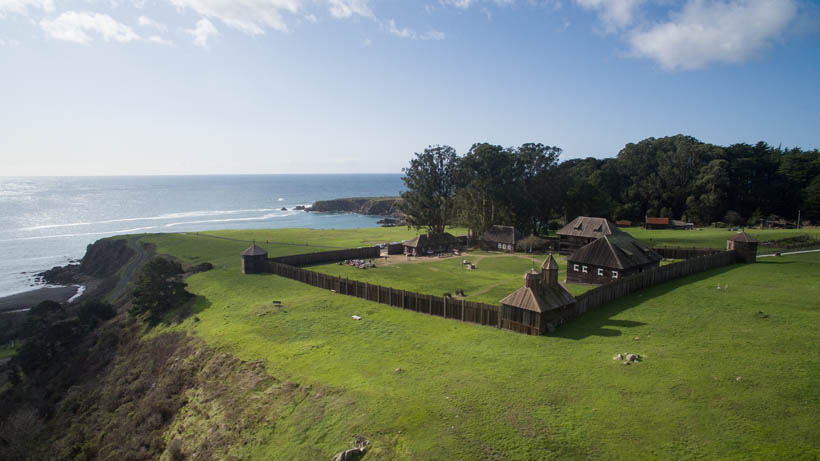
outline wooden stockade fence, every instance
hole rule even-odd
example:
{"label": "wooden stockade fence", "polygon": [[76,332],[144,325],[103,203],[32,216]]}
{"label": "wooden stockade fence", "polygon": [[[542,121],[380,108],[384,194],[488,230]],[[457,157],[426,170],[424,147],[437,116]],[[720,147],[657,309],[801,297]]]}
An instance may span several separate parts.
{"label": "wooden stockade fence", "polygon": [[401,290],[316,272],[282,263],[268,260],[268,272],[317,287],[387,305],[446,318],[485,325],[500,327],[499,306]]}
{"label": "wooden stockade fence", "polygon": [[277,257],[268,259],[267,261],[299,267],[308,265],[354,259],[372,259],[380,257],[380,248],[375,246],[373,247],[368,247],[329,251],[303,254]]}
{"label": "wooden stockade fence", "polygon": [[605,285],[595,288],[575,297],[576,303],[572,313],[572,319],[601,305],[639,290],[667,282],[671,280],[707,270],[736,263],[737,254],[733,251],[726,251],[693,258],[627,277]]}
{"label": "wooden stockade fence", "polygon": [[[266,272],[339,293],[391,306],[436,316],[500,328],[504,327],[516,331],[530,333],[521,329],[510,328],[508,319],[502,319],[501,306],[407,291],[339,277],[304,269],[297,266],[353,259],[370,259],[379,257],[380,247],[368,247],[353,249],[278,257],[266,260],[265,265]],[[736,252],[691,248],[664,248],[660,249],[676,255],[663,257],[685,260],[617,280],[590,290],[576,297],[575,305],[558,314],[562,324],[604,304],[642,289],[696,273],[736,263],[738,258]],[[690,255],[689,260],[683,255]],[[678,253],[671,252],[678,249]]]}
{"label": "wooden stockade fence", "polygon": [[653,247],[653,250],[666,259],[682,259],[686,260],[719,253],[725,252],[722,250],[711,248],[699,248],[691,247],[693,248],[675,247]]}

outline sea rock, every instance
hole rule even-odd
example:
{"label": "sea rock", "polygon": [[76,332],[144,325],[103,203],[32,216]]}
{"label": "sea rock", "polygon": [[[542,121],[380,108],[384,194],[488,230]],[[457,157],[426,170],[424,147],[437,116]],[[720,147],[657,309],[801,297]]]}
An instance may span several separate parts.
{"label": "sea rock", "polygon": [[302,205],[296,205],[298,206],[294,207],[294,210],[301,211],[307,210],[306,209],[306,207]]}
{"label": "sea rock", "polygon": [[282,211],[287,211],[289,210],[285,207],[283,207],[279,210]]}

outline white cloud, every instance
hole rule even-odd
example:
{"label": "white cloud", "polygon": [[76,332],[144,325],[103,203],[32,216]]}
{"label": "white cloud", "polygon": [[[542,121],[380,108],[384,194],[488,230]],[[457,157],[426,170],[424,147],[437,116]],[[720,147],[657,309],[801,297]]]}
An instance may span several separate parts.
{"label": "white cloud", "polygon": [[625,28],[633,24],[639,8],[646,0],[574,0],[584,9],[597,11],[606,31],[611,32]]}
{"label": "white cloud", "polygon": [[406,38],[418,40],[442,40],[445,38],[445,34],[439,31],[433,30],[423,33],[419,33],[412,29],[406,28],[398,28],[394,20],[390,19],[385,24],[385,29],[391,34],[402,38]]}
{"label": "white cloud", "polygon": [[490,2],[499,5],[507,5],[512,4],[515,0],[440,0],[441,4],[452,6],[463,9],[467,9],[476,4],[481,3],[485,3]]}
{"label": "white cloud", "polygon": [[104,41],[129,42],[140,38],[131,28],[115,20],[108,15],[96,13],[68,11],[59,15],[55,20],[44,19],[39,22],[40,26],[50,37],[60,40],[84,44],[92,41],[91,33],[99,35]]}
{"label": "white cloud", "polygon": [[0,0],[0,18],[4,17],[8,13],[12,13],[22,15],[27,15],[29,8],[33,8],[40,9],[47,13],[53,12],[55,10],[55,6],[53,0]]}
{"label": "white cloud", "polygon": [[286,32],[288,28],[282,15],[283,11],[297,13],[301,11],[304,0],[167,0],[173,5],[181,9],[189,8],[203,16],[217,19],[228,26],[250,35],[263,35],[266,28]]}
{"label": "white cloud", "polygon": [[21,44],[21,42],[17,40],[11,39],[10,40],[0,39],[0,47],[4,47],[15,48],[19,47]]}
{"label": "white cloud", "polygon": [[152,28],[156,30],[163,31],[167,31],[167,26],[164,24],[145,16],[140,16],[138,19],[138,24],[143,27]]}
{"label": "white cloud", "polygon": [[193,36],[195,45],[206,48],[210,37],[218,36],[219,32],[211,22],[205,18],[201,18],[196,24],[195,29],[186,29],[185,32]]}
{"label": "white cloud", "polygon": [[720,1],[688,0],[681,11],[672,15],[669,21],[656,24],[644,30],[638,30],[630,33],[629,40],[634,55],[655,60],[668,70],[684,70],[701,68],[713,63],[724,62],[728,63],[744,61],[752,57],[778,37],[795,18],[797,11],[796,0],[740,0]]}
{"label": "white cloud", "polygon": [[348,18],[354,15],[370,18],[375,17],[368,5],[368,0],[328,0],[330,13],[337,18]]}
{"label": "white cloud", "polygon": [[162,37],[158,35],[152,35],[146,38],[146,40],[151,43],[159,44],[169,46],[173,46],[174,44],[173,42]]}

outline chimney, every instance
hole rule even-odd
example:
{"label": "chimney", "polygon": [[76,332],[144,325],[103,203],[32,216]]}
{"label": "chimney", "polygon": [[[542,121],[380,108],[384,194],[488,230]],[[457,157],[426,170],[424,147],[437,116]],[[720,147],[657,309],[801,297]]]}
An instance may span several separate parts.
{"label": "chimney", "polygon": [[542,265],[542,274],[543,282],[545,286],[552,287],[558,286],[558,265],[550,252],[547,258]]}

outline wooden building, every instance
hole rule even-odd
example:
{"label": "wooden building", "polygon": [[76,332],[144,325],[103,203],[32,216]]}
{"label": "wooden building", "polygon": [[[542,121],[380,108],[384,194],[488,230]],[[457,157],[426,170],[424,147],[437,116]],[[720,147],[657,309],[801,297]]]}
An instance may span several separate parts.
{"label": "wooden building", "polygon": [[448,253],[458,249],[463,249],[466,242],[465,238],[456,237],[446,232],[435,234],[422,234],[413,239],[403,243],[404,249],[404,254],[412,256],[420,256],[431,255],[439,253]]}
{"label": "wooden building", "polygon": [[746,263],[755,263],[759,241],[744,232],[740,232],[727,239],[727,250],[736,252],[739,261]]}
{"label": "wooden building", "polygon": [[559,230],[557,232],[559,239],[559,251],[563,254],[568,254],[589,243],[596,240],[602,236],[622,233],[615,224],[604,218],[579,216]]}
{"label": "wooden building", "polygon": [[490,251],[494,250],[510,252],[515,252],[517,242],[523,238],[522,234],[512,226],[507,226],[493,225],[486,231],[482,235],[479,241],[479,245],[482,250]]}
{"label": "wooden building", "polygon": [[671,227],[670,218],[653,217],[645,217],[645,223],[644,227],[647,229],[667,229]]}
{"label": "wooden building", "polygon": [[632,225],[632,221],[628,220],[619,220],[614,224],[619,227],[631,227]]}
{"label": "wooden building", "polygon": [[268,252],[262,248],[257,246],[254,241],[252,245],[241,253],[242,261],[242,273],[247,274],[261,273],[265,271],[265,264],[268,256]]}
{"label": "wooden building", "polygon": [[668,218],[656,218],[646,217],[644,227],[647,229],[664,229],[687,230],[694,229],[694,223],[681,221]]}
{"label": "wooden building", "polygon": [[567,317],[567,311],[575,305],[575,299],[558,281],[558,265],[551,253],[542,265],[540,273],[534,269],[525,273],[523,286],[500,301],[501,307],[501,324],[502,328],[533,335],[539,335],[552,330]]}
{"label": "wooden building", "polygon": [[617,234],[604,236],[582,247],[568,257],[567,278],[567,283],[594,284],[598,285],[608,283],[619,278],[659,267],[659,263],[663,258],[659,254],[635,239],[627,233],[621,232]]}

